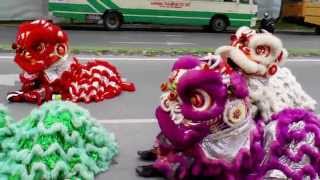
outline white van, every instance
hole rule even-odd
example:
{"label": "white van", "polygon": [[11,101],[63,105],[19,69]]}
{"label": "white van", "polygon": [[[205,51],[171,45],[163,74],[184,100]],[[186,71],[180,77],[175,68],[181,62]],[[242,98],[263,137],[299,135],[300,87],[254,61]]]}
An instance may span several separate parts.
{"label": "white van", "polygon": [[177,25],[206,26],[211,27],[214,31],[219,32],[223,31],[229,26],[237,27],[242,26],[254,26],[256,22],[257,6],[255,0],[49,0],[49,11],[55,16],[70,19],[79,22],[86,22],[94,20],[103,20],[103,23],[106,29],[113,30],[120,28],[123,23],[145,23],[154,24]]}

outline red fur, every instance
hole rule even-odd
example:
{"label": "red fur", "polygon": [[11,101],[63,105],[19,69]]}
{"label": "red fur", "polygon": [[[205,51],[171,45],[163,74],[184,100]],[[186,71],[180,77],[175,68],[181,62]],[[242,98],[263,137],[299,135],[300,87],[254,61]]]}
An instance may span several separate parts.
{"label": "red fur", "polygon": [[[20,81],[22,85],[21,90],[9,93],[7,97],[9,101],[16,102],[28,102],[40,104],[45,101],[51,100],[54,95],[59,94],[63,100],[70,100],[76,102],[83,101],[87,103],[94,101],[100,101],[111,98],[118,95],[123,91],[135,91],[135,86],[131,83],[127,82],[122,79],[116,67],[107,61],[95,60],[91,61],[86,64],[80,64],[76,58],[69,60],[67,59],[68,47],[68,37],[66,33],[61,30],[58,26],[44,20],[37,20],[39,21],[27,22],[20,25],[18,31],[16,41],[13,47],[16,51],[15,61],[23,71],[20,75]],[[51,73],[47,73],[51,67]],[[49,78],[54,74],[54,78]],[[57,66],[56,70],[53,66]]]}

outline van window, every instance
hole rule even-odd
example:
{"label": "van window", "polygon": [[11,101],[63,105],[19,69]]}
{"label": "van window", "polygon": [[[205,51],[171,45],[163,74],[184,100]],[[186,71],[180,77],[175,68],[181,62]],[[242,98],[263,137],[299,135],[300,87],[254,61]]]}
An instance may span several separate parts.
{"label": "van window", "polygon": [[249,0],[240,0],[240,3],[249,4]]}

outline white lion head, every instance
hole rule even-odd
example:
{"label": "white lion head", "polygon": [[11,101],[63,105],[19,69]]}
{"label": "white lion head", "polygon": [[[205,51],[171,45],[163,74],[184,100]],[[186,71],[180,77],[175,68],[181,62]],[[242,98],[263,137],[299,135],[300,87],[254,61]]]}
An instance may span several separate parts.
{"label": "white lion head", "polygon": [[268,77],[274,75],[278,70],[278,66],[283,63],[286,59],[288,55],[287,51],[283,47],[281,40],[272,34],[266,31],[259,33],[247,27],[240,27],[234,35],[231,36],[231,46],[222,46],[216,50],[216,54],[221,56],[225,59],[229,61],[228,63],[232,63],[245,73],[255,75]]}

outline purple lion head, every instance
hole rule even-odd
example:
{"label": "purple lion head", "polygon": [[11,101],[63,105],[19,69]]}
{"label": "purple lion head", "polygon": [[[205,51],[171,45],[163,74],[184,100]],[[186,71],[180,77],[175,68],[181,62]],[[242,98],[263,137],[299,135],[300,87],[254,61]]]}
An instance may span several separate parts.
{"label": "purple lion head", "polygon": [[[242,75],[234,71],[227,71],[228,68],[222,63],[214,63],[214,64],[204,61],[197,57],[193,56],[183,56],[177,60],[173,66],[172,71],[168,81],[162,84],[161,88],[164,93],[161,97],[161,109],[166,112],[176,124],[201,123],[205,122],[214,127],[223,124],[231,126],[238,123],[246,118],[248,113],[247,99],[248,91],[246,80]],[[215,61],[219,61],[218,56]]]}

